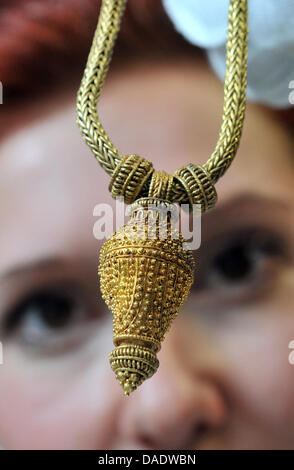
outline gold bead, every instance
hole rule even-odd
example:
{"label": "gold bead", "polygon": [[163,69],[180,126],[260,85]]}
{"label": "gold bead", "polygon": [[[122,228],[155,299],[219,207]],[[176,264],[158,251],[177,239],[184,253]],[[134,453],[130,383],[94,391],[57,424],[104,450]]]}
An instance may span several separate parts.
{"label": "gold bead", "polygon": [[177,178],[185,189],[190,206],[190,208],[195,204],[200,204],[202,212],[204,212],[214,207],[217,201],[217,194],[213,183],[208,172],[204,168],[200,166],[196,166],[192,164],[189,164],[179,169],[174,173],[174,177]]}
{"label": "gold bead", "polygon": [[123,158],[117,166],[114,171],[110,182],[109,189],[113,197],[124,197],[124,201],[126,204],[130,204],[134,202],[148,179],[150,178],[153,172],[153,164],[137,155],[128,155]]}

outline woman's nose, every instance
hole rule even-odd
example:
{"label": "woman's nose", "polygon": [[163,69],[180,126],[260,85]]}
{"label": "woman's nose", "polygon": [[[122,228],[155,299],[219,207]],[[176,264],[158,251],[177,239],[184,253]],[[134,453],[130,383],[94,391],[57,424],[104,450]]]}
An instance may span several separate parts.
{"label": "woman's nose", "polygon": [[175,327],[170,337],[166,339],[158,356],[160,363],[158,371],[129,397],[127,398],[120,415],[119,424],[119,433],[126,442],[132,442],[137,446],[146,446],[152,449],[192,449],[196,447],[203,432],[211,430],[222,425],[226,417],[226,409],[224,397],[215,380],[201,368],[203,353],[194,344],[194,352],[190,349],[193,345],[189,344],[189,355],[195,357],[194,361],[189,360],[183,352],[179,350],[179,340],[175,337],[179,334]]}

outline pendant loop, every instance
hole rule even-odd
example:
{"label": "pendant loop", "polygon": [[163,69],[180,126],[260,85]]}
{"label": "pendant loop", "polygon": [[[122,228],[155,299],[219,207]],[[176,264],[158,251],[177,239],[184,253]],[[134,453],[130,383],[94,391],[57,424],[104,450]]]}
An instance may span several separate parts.
{"label": "pendant loop", "polygon": [[126,155],[120,162],[115,169],[110,183],[109,188],[113,198],[120,197],[124,197],[125,204],[131,204],[136,200],[144,185],[153,172],[153,166],[151,162],[137,155]]}
{"label": "pendant loop", "polygon": [[152,177],[149,189],[149,197],[153,197],[158,199],[170,201],[170,197],[174,179],[173,176],[162,170],[160,171],[154,171]]}
{"label": "pendant loop", "polygon": [[217,201],[217,193],[214,185],[208,172],[201,166],[196,166],[191,163],[177,170],[174,174],[175,178],[177,178],[185,189],[190,204],[190,208],[192,208],[194,204],[200,204],[202,212],[204,212],[214,207]]}

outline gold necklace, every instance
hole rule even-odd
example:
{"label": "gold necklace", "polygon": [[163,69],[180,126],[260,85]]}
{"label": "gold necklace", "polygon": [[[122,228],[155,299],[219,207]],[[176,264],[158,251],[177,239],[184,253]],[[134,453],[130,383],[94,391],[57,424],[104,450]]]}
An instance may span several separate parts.
{"label": "gold necklace", "polygon": [[[224,88],[224,99],[223,118],[218,141],[212,155],[203,166],[191,164],[184,166],[171,175],[163,171],[154,171],[152,163],[137,155],[122,156],[111,142],[99,120],[97,109],[97,104],[111,60],[113,50],[120,26],[127,0],[103,0],[97,28],[77,99],[77,121],[83,137],[100,164],[111,177],[109,188],[113,197],[123,197],[125,202],[131,205],[131,220],[105,242],[100,253],[99,271],[102,296],[113,313],[114,348],[109,357],[111,366],[124,391],[127,396],[155,373],[159,365],[156,355],[167,332],[189,292],[193,279],[194,262],[192,252],[183,248],[183,236],[174,227],[170,205],[177,203],[201,204],[202,213],[213,207],[218,199],[214,185],[229,167],[237,151],[242,133],[246,103],[248,14],[247,0],[230,0],[227,46],[227,64]],[[160,216],[159,207],[167,208],[164,217]],[[164,227],[165,237],[160,236]],[[154,229],[150,238],[150,227]]]}

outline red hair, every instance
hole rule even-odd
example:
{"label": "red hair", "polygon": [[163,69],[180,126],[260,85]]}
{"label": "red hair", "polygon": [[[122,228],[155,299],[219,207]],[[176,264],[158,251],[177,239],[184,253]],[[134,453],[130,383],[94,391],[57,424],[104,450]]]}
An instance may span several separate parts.
{"label": "red hair", "polygon": [[[101,0],[1,0],[0,13],[0,80],[3,84],[5,96],[10,101],[22,97],[26,98],[55,86],[66,86],[69,80],[80,79],[97,22]],[[170,57],[186,55],[199,58],[199,49],[191,45],[176,32],[164,11],[160,0],[128,0],[127,8],[113,59],[114,65],[130,59],[142,59],[158,57],[162,60]],[[275,116],[294,127],[294,112],[291,108],[289,111],[275,112]]]}
{"label": "red hair", "polygon": [[[83,69],[97,22],[101,0],[33,0],[2,0],[0,8],[0,78],[5,89],[5,97],[17,98],[66,82],[66,77],[79,77]],[[129,0],[113,61],[117,63],[133,57],[156,55],[160,54],[162,58],[169,55],[176,54],[177,51],[195,53],[196,48],[190,45],[176,33],[167,17],[159,0]]]}

